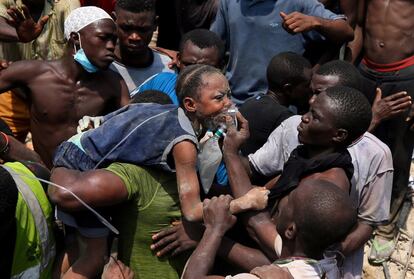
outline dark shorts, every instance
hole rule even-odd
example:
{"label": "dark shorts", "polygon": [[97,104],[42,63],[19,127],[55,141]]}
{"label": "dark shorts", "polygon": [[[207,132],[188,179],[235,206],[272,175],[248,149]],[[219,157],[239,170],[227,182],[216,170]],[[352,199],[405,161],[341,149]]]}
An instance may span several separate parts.
{"label": "dark shorts", "polygon": [[[57,206],[56,215],[57,219],[61,220],[65,225],[73,227],[77,229],[81,235],[91,238],[95,238],[106,237],[109,233],[109,229],[103,225],[93,213],[85,209],[85,211],[68,213],[61,211]],[[78,146],[71,142],[63,142],[56,150],[53,162],[54,167],[63,167],[74,170],[85,171],[95,169],[96,163],[87,156]],[[109,220],[109,208],[99,209],[94,209],[106,219]]]}

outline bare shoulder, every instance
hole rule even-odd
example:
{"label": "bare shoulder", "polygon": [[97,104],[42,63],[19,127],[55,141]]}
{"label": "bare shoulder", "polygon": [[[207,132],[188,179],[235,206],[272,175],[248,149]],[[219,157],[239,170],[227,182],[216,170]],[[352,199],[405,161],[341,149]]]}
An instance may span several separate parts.
{"label": "bare shoulder", "polygon": [[104,81],[105,86],[108,86],[112,88],[110,89],[117,89],[119,93],[119,91],[124,82],[123,78],[117,73],[109,69],[105,71],[102,71],[101,79]]}
{"label": "bare shoulder", "polygon": [[20,60],[22,61],[17,61],[10,64],[8,68],[5,70],[14,71],[20,71],[40,73],[52,67],[50,63],[45,61],[39,60]]}
{"label": "bare shoulder", "polygon": [[315,173],[310,175],[303,179],[319,179],[328,181],[336,185],[348,193],[350,189],[350,182],[345,172],[342,168],[332,168],[323,172]]}
{"label": "bare shoulder", "polygon": [[175,162],[181,164],[195,164],[195,163],[197,159],[197,150],[196,145],[192,142],[188,140],[187,140],[179,142],[175,145],[174,146],[172,151]]}
{"label": "bare shoulder", "polygon": [[0,77],[1,75],[2,80],[6,80],[23,84],[27,84],[42,77],[45,74],[49,72],[55,71],[51,63],[43,61],[37,60],[21,60],[23,61],[18,61],[11,64],[5,69],[0,72]]}

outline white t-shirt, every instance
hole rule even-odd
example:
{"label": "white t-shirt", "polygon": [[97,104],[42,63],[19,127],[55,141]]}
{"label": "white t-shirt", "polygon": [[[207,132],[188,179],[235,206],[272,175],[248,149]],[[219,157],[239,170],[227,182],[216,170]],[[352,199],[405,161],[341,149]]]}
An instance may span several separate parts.
{"label": "white t-shirt", "polygon": [[125,81],[129,91],[130,92],[140,85],[149,78],[158,73],[163,72],[175,72],[168,68],[168,64],[172,60],[167,56],[156,51],[152,50],[154,57],[153,63],[149,66],[144,68],[129,67],[117,61],[115,61],[110,65],[110,69],[115,72],[119,73]]}
{"label": "white t-shirt", "polygon": [[[351,191],[350,195],[355,205],[358,209],[358,214],[359,220],[371,225],[379,225],[387,221],[389,214],[393,175],[393,169],[392,156],[389,148],[381,141],[376,137],[367,131],[362,137],[348,148],[354,167],[354,172],[351,182]],[[301,121],[301,116],[295,115],[286,120],[272,132],[267,141],[262,147],[253,154],[249,154],[249,161],[258,172],[264,175],[269,176],[283,169],[283,166],[289,157],[291,152],[299,145],[297,127]],[[363,246],[345,259],[344,268],[345,273],[351,272],[353,275],[347,278],[359,278],[362,272],[363,252]]]}
{"label": "white t-shirt", "polygon": [[[275,262],[274,264],[282,268],[286,268],[294,279],[320,279],[326,274],[327,278],[331,279],[335,279],[339,278],[339,272],[337,268],[336,261],[334,258],[328,258],[320,261],[316,261],[312,264],[308,263],[308,260],[304,260],[298,259],[285,263],[279,263]],[[234,276],[226,276],[225,279],[257,279],[260,278],[252,274],[246,273],[242,273]]]}

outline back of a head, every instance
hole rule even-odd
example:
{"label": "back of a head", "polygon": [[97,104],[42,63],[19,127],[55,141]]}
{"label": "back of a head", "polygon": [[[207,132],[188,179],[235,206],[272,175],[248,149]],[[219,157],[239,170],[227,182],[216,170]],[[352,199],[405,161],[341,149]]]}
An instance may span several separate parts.
{"label": "back of a head", "polygon": [[135,13],[148,12],[154,12],[155,14],[155,0],[116,0],[115,10],[120,9],[131,12]]}
{"label": "back of a head", "polygon": [[352,202],[348,194],[333,183],[323,180],[310,180],[302,180],[295,192],[295,203],[294,213],[299,239],[303,244],[306,254],[311,255],[322,252],[331,245],[342,240],[350,231],[357,221],[357,210],[353,207]]}
{"label": "back of a head", "polygon": [[333,76],[338,76],[339,80],[337,85],[350,87],[357,90],[362,90],[362,82],[360,74],[357,68],[352,64],[348,62],[340,60],[334,60],[321,65],[320,67],[316,72],[316,74],[324,76],[332,75]]}
{"label": "back of a head", "polygon": [[311,69],[312,67],[309,61],[305,58],[298,54],[291,52],[282,52],[273,57],[268,65],[267,70],[267,77],[268,85],[270,90],[282,89],[283,86],[287,84],[296,85],[307,80],[304,71],[307,69]]}
{"label": "back of a head", "polygon": [[348,137],[345,143],[347,146],[364,134],[369,128],[372,118],[372,112],[371,107],[366,97],[359,91],[350,87],[340,86],[336,86],[327,89],[325,92],[330,101],[333,105],[332,109],[334,110],[336,128],[344,128],[348,133]]}
{"label": "back of a head", "polygon": [[214,67],[207,65],[198,64],[194,65],[190,65],[186,67],[180,73],[177,80],[176,88],[176,92],[180,106],[183,107],[183,102],[184,98],[189,97],[195,99],[199,99],[199,90],[203,83],[203,76],[213,74],[223,75],[220,70]]}
{"label": "back of a head", "polygon": [[161,91],[155,90],[146,90],[137,94],[132,98],[130,102],[131,104],[136,103],[155,103],[163,105],[167,104],[171,104],[173,103],[171,99],[168,95]]}
{"label": "back of a head", "polygon": [[0,237],[4,234],[15,217],[15,213],[18,195],[17,187],[12,177],[7,170],[0,166],[0,218],[1,222],[0,229]]}
{"label": "back of a head", "polygon": [[201,49],[210,48],[217,48],[219,55],[219,61],[223,60],[225,52],[225,46],[223,41],[219,38],[217,34],[209,30],[205,29],[195,29],[191,31],[184,34],[180,42],[179,51],[181,53],[183,52],[185,44],[189,41],[193,43],[196,46]]}

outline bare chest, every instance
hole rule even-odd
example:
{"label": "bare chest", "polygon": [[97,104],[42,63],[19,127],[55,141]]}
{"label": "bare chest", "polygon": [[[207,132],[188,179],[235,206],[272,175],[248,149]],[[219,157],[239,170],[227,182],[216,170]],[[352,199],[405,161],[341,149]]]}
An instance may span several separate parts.
{"label": "bare chest", "polygon": [[48,79],[40,78],[28,86],[31,92],[31,110],[32,116],[36,118],[38,122],[57,123],[76,123],[82,116],[87,115],[93,116],[98,115],[102,115],[106,113],[106,108],[110,105],[111,99],[107,91],[108,89],[98,83],[92,83],[74,82],[58,78]]}

